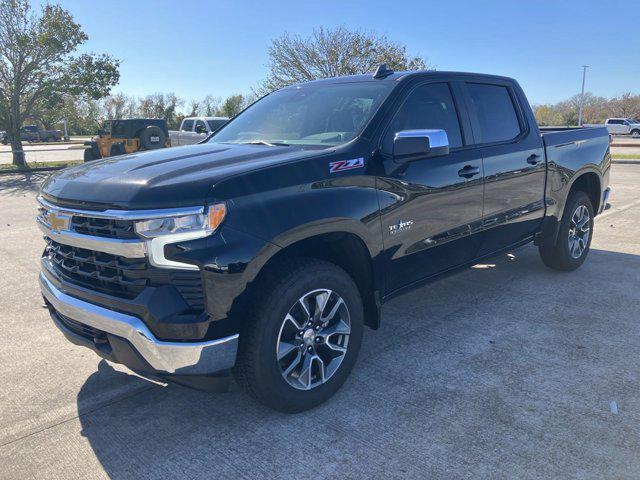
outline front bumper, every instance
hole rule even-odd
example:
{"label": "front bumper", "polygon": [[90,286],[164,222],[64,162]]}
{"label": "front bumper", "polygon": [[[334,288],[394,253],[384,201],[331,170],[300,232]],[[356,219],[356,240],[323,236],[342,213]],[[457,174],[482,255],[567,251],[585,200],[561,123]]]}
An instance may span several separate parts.
{"label": "front bumper", "polygon": [[[91,332],[97,331],[100,335],[84,336],[85,345],[113,361],[124,364],[136,371],[164,378],[178,380],[183,377],[215,375],[228,372],[235,364],[238,342],[238,334],[219,339],[196,342],[175,342],[159,340],[139,318],[114,311],[79,299],[66,294],[57,288],[41,273],[39,278],[41,290],[56,324],[68,338],[74,337],[74,343],[83,344],[83,337],[66,326],[62,319],[67,319],[82,326],[89,326]],[[128,347],[137,355],[133,356],[127,352]],[[105,348],[104,342],[112,344]]]}
{"label": "front bumper", "polygon": [[597,213],[601,213],[605,210],[609,209],[611,206],[609,202],[610,195],[612,190],[611,186],[607,186],[604,190],[602,194],[602,199],[601,197],[599,212]]}

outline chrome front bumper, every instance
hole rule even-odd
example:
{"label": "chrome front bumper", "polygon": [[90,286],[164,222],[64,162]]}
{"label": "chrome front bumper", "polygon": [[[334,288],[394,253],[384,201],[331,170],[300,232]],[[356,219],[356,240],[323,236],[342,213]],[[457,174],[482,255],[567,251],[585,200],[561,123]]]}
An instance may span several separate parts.
{"label": "chrome front bumper", "polygon": [[39,280],[42,293],[56,312],[72,320],[127,340],[148,364],[159,373],[186,375],[207,375],[228,370],[235,364],[239,336],[237,334],[224,338],[202,342],[170,342],[157,339],[144,323],[139,318],[117,312],[89,303],[68,295],[58,289],[41,272]]}

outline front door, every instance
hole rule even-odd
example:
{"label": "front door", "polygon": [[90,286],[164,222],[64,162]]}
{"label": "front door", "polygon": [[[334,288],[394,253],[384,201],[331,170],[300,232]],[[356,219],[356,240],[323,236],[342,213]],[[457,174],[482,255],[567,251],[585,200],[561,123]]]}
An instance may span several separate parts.
{"label": "front door", "polygon": [[[381,150],[385,160],[386,175],[379,176],[378,181],[384,247],[387,258],[387,294],[453,267],[469,262],[477,255],[479,244],[474,234],[481,225],[483,206],[483,169],[481,157],[476,148],[470,147],[468,122],[460,115],[449,83],[422,83],[410,91],[384,134]],[[394,164],[391,158],[394,137],[397,132],[415,129],[444,129],[448,136],[450,152],[447,156],[420,159],[401,165]]]}

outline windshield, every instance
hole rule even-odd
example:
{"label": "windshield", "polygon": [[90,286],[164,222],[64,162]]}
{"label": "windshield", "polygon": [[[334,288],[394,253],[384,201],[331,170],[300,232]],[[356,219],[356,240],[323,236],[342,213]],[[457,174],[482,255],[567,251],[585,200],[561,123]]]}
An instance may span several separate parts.
{"label": "windshield", "polygon": [[209,126],[210,131],[214,132],[224,125],[229,120],[216,119],[212,119],[214,120],[207,120],[207,122]]}
{"label": "windshield", "polygon": [[285,88],[268,95],[247,109],[214,135],[210,141],[225,143],[253,143],[297,145],[317,148],[334,146],[348,142],[358,135],[396,84],[385,82],[356,82],[333,84],[309,84]]}

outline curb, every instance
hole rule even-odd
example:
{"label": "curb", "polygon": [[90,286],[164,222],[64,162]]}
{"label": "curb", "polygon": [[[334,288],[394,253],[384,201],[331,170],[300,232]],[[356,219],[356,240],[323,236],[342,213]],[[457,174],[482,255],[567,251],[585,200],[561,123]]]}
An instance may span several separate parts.
{"label": "curb", "polygon": [[614,164],[619,164],[636,165],[640,165],[640,159],[620,159],[618,160],[612,159],[611,163]]}

